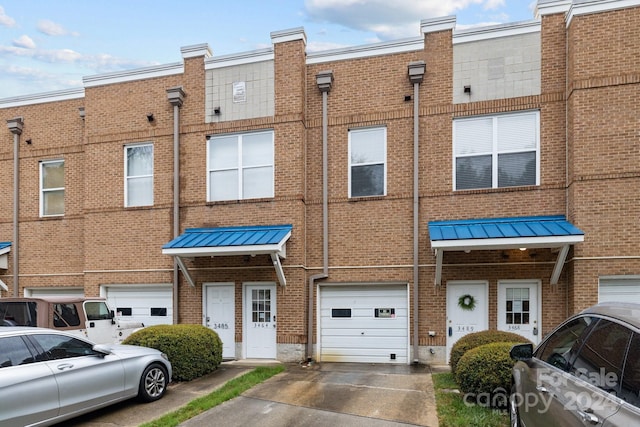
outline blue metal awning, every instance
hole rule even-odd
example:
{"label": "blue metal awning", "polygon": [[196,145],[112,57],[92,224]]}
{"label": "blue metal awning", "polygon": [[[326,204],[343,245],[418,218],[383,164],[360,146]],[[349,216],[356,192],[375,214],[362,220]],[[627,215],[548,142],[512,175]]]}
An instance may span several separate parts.
{"label": "blue metal awning", "polygon": [[458,220],[444,221],[432,221],[428,223],[431,246],[436,252],[436,283],[440,284],[443,251],[493,250],[523,248],[560,248],[559,254],[551,280],[552,284],[556,284],[570,245],[584,241],[584,232],[566,220],[565,216],[543,216],[500,218]]}
{"label": "blue metal awning", "polygon": [[11,247],[11,242],[7,241],[8,242],[0,242],[0,256],[9,252]]}
{"label": "blue metal awning", "polygon": [[[7,241],[5,242],[0,242],[0,269],[8,269],[8,254],[11,248],[11,242]],[[0,279],[0,288],[4,289],[5,291],[9,290],[6,284]]]}
{"label": "blue metal awning", "polygon": [[214,228],[196,228],[188,229],[181,235],[162,246],[162,254],[174,256],[189,283],[193,286],[193,282],[184,263],[183,258],[241,255],[254,255],[267,254],[271,256],[280,283],[284,286],[286,282],[279,258],[286,258],[286,243],[291,235],[293,225],[286,225],[254,226],[220,227]]}

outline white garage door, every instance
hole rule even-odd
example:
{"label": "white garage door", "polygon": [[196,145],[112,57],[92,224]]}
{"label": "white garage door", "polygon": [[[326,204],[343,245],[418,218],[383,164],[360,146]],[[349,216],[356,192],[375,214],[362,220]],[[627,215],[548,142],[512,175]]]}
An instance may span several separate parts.
{"label": "white garage door", "polygon": [[320,360],[332,362],[391,363],[407,364],[409,348],[408,333],[408,285],[370,285],[368,286],[321,286],[320,293]]}
{"label": "white garage door", "polygon": [[25,296],[34,298],[49,297],[84,297],[84,288],[50,288],[44,287],[42,288],[31,288],[25,289]]}
{"label": "white garage door", "polygon": [[106,297],[109,305],[113,309],[121,316],[123,320],[129,320],[141,322],[146,326],[161,324],[173,324],[173,316],[172,288],[169,284],[168,286],[128,286],[106,287]]}
{"label": "white garage door", "polygon": [[633,302],[640,303],[640,277],[620,277],[618,278],[601,278],[599,282],[599,302],[619,301],[626,302]]}

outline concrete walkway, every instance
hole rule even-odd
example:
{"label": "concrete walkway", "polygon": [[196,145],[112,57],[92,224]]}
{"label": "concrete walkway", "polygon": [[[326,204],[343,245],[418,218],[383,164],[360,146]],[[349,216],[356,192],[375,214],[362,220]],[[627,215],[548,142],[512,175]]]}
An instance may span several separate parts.
{"label": "concrete walkway", "polygon": [[280,427],[285,426],[390,426],[413,425],[437,427],[438,423],[433,385],[429,367],[423,366],[329,363],[308,366],[288,365],[286,371],[245,392],[242,396],[222,404],[182,424],[181,427],[196,427],[214,425],[223,427],[242,426]]}
{"label": "concrete walkway", "polygon": [[[258,426],[262,427],[307,426],[315,427],[326,426],[400,426],[413,425],[439,427],[430,367],[423,365],[390,365],[335,363],[312,364],[307,367],[288,363],[286,371],[247,391],[241,396],[226,402],[180,425],[182,427],[231,426]],[[266,362],[248,360],[236,362],[224,362],[214,373],[190,382],[171,384],[165,396],[157,402],[142,404],[134,400],[123,402],[63,423],[64,427],[135,427],[178,409],[192,400],[210,393],[231,380]]]}

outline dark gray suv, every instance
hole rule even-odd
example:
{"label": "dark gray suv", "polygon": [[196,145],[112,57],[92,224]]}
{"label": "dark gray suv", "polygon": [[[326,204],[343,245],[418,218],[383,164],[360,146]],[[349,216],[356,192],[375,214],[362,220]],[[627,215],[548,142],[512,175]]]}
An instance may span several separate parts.
{"label": "dark gray suv", "polygon": [[603,426],[629,426],[640,425],[640,304],[622,303],[601,303],[586,310],[562,323],[540,343],[534,351],[531,344],[515,345],[511,351],[511,357],[517,361],[513,369],[513,381],[510,400],[510,410],[511,426]]}

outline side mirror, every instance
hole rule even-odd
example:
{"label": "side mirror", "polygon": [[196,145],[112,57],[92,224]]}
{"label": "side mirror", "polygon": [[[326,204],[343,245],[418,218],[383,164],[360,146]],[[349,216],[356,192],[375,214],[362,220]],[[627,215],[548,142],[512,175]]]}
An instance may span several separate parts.
{"label": "side mirror", "polygon": [[519,344],[513,346],[510,351],[510,355],[511,359],[518,361],[525,361],[530,360],[533,356],[533,344]]}
{"label": "side mirror", "polygon": [[96,354],[97,355],[102,358],[109,354],[111,354],[111,351],[108,346],[100,344],[95,344],[92,349]]}
{"label": "side mirror", "polygon": [[110,314],[111,324],[114,325],[116,324],[115,318],[115,314],[114,310],[110,310]]}

